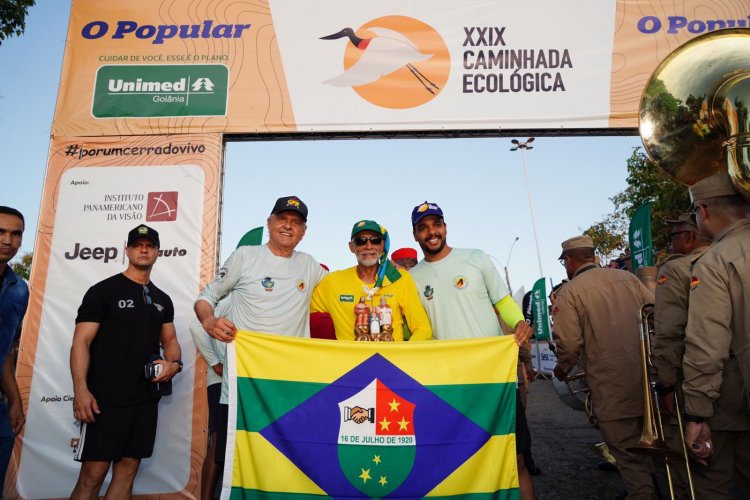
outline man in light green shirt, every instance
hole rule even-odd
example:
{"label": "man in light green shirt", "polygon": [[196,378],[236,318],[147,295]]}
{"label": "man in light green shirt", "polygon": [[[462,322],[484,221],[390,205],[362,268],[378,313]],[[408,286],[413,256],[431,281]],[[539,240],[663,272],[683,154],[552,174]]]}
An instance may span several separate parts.
{"label": "man in light green shirt", "polygon": [[519,345],[524,344],[531,334],[531,329],[525,322],[522,312],[511,296],[504,282],[486,254],[480,250],[452,248],[446,244],[447,228],[441,209],[435,204],[426,202],[414,208],[412,215],[413,234],[423,251],[425,258],[410,271],[419,291],[421,300],[430,318],[434,337],[439,340],[446,339],[485,337],[503,334],[493,306],[507,325],[514,327],[514,334]]}
{"label": "man in light green shirt", "polygon": [[[514,337],[519,346],[525,344],[531,335],[532,329],[525,321],[521,310],[512,298],[505,284],[485,253],[479,250],[450,248],[447,244],[447,230],[442,211],[438,205],[426,201],[413,209],[412,216],[413,235],[426,257],[410,271],[419,291],[420,298],[429,316],[434,336],[437,340],[495,336],[503,334],[495,310],[507,325],[514,327]],[[522,455],[530,449],[531,441],[518,389],[516,395],[516,445],[519,485],[522,500],[534,499],[533,483]]]}

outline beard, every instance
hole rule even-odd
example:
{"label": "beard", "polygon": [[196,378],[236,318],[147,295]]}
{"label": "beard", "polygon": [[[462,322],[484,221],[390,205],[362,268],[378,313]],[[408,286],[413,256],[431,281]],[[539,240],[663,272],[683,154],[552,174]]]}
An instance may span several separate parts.
{"label": "beard", "polygon": [[374,267],[378,265],[379,263],[379,257],[366,257],[358,255],[357,256],[357,261],[361,266],[369,268],[370,267]]}
{"label": "beard", "polygon": [[445,248],[446,244],[446,240],[442,237],[438,246],[434,248],[433,247],[429,247],[427,243],[419,242],[419,244],[424,254],[434,255],[438,254]]}

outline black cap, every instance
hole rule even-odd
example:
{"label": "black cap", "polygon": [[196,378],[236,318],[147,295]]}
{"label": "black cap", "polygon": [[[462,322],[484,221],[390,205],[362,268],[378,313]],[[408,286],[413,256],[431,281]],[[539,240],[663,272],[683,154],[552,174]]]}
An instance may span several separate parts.
{"label": "black cap", "polygon": [[160,243],[159,236],[158,232],[154,229],[148,226],[144,225],[139,225],[130,231],[128,234],[127,246],[132,246],[137,240],[142,239],[148,239],[158,248],[160,247]]}
{"label": "black cap", "polygon": [[296,196],[285,196],[287,197],[282,197],[277,200],[270,214],[275,215],[285,211],[291,211],[296,212],[301,215],[303,220],[307,222],[308,209],[305,203]]}

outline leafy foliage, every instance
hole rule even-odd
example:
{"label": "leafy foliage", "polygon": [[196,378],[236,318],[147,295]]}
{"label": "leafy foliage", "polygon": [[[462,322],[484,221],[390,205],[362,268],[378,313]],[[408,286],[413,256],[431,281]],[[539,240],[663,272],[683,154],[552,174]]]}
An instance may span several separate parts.
{"label": "leafy foliage", "polygon": [[12,269],[14,273],[23,278],[29,280],[31,270],[32,260],[32,253],[27,253],[21,257],[20,261],[12,262],[10,264]]}
{"label": "leafy foliage", "polygon": [[645,203],[652,202],[652,238],[656,255],[660,253],[668,246],[668,238],[671,226],[666,220],[675,219],[688,210],[690,203],[688,188],[666,176],[641,148],[635,148],[627,161],[628,176],[627,181],[628,187],[622,192],[610,198],[614,205],[614,212],[583,232],[591,236],[602,262],[605,263],[627,248],[628,240],[627,233],[629,221],[635,211]]}
{"label": "leafy foliage", "polygon": [[19,36],[25,31],[25,20],[28,13],[28,9],[35,4],[35,0],[0,0],[0,44],[6,39],[14,35]]}

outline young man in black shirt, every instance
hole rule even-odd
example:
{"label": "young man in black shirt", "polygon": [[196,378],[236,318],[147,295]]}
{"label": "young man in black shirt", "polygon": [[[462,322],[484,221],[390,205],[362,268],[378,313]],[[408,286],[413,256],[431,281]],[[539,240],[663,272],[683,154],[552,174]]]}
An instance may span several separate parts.
{"label": "young man in black shirt", "polygon": [[[181,352],[173,323],[174,311],[171,299],[150,281],[151,270],[158,257],[159,236],[156,230],[141,224],[129,232],[126,253],[129,262],[126,270],[94,285],[85,294],[77,315],[70,360],[74,389],[74,417],[81,422],[81,437],[75,452],[75,460],[82,462],[78,481],[71,495],[75,499],[98,499],[99,491],[111,464],[113,468],[112,479],[107,491],[107,498],[130,498],[134,481],[141,459],[151,456],[155,438],[160,394],[158,384],[167,382],[182,369]],[[152,376],[147,377],[145,367],[151,363]],[[166,359],[158,359],[161,345]]]}

